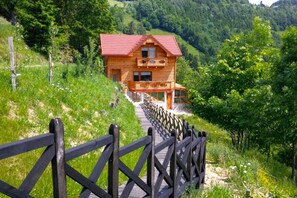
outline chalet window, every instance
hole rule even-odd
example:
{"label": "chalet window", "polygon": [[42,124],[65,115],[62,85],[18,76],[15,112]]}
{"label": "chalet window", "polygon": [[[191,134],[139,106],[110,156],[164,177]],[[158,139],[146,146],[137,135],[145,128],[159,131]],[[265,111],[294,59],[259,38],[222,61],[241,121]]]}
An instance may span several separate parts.
{"label": "chalet window", "polygon": [[156,48],[152,47],[145,47],[143,48],[142,49],[142,58],[155,58],[156,56]]}
{"label": "chalet window", "polygon": [[148,48],[142,48],[142,58],[147,58],[148,56]]}
{"label": "chalet window", "polygon": [[151,81],[152,79],[152,72],[134,72],[134,81]]}
{"label": "chalet window", "polygon": [[176,103],[185,103],[189,102],[187,100],[187,94],[186,90],[175,90],[175,94],[174,101]]}

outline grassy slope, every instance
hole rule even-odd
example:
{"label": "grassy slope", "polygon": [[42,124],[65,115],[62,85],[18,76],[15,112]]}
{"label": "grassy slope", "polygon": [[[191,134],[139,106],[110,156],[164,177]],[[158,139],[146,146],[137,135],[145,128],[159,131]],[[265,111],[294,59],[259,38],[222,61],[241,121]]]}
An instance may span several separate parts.
{"label": "grassy slope", "polygon": [[111,7],[115,6],[120,7],[124,7],[124,3],[119,1],[113,0],[108,0],[108,2]]}
{"label": "grassy slope", "polygon": [[[51,86],[48,81],[48,71],[47,67],[38,67],[28,68],[19,66],[32,65],[47,65],[46,59],[39,54],[29,49],[21,38],[17,39],[15,36],[15,27],[11,26],[6,20],[0,17],[0,110],[0,145],[21,139],[30,137],[48,132],[48,125],[51,118],[60,117],[64,123],[65,133],[65,147],[69,148],[87,141],[107,134],[109,126],[112,122],[118,124],[120,128],[120,145],[125,145],[142,136],[144,136],[138,119],[135,115],[134,107],[120,94],[120,101],[118,107],[114,109],[110,108],[110,102],[114,101],[115,93],[115,89],[118,85],[112,82],[102,75],[97,75],[92,77],[74,78],[72,74],[74,69],[70,66],[55,66],[54,71],[54,82]],[[43,151],[43,149],[38,150],[0,161],[0,180],[3,180],[15,186],[19,186],[36,161]],[[17,80],[18,86],[16,91],[11,90],[11,82],[9,67],[9,57],[7,39],[10,36],[14,36],[14,46],[16,58],[17,73],[21,74]],[[88,176],[91,172],[101,151],[96,151],[70,162],[74,167],[81,171],[84,175]],[[48,167],[31,194],[38,197],[52,197],[51,190],[51,184],[50,167]],[[77,197],[81,187],[71,180],[67,180],[68,197]],[[135,156],[139,156],[139,150],[121,159],[130,167],[135,166]],[[104,188],[107,178],[107,173],[105,169],[98,182]],[[68,68],[69,74],[67,78],[62,78],[62,75]],[[125,179],[124,174],[120,174],[121,180]]]}
{"label": "grassy slope", "polygon": [[[139,121],[135,115],[134,107],[121,93],[118,108],[111,108],[110,104],[114,99],[114,90],[117,85],[112,82],[102,75],[98,75],[91,77],[75,78],[70,75],[67,80],[61,78],[64,68],[55,67],[54,84],[50,85],[47,79],[47,68],[22,68],[18,71],[21,75],[18,79],[18,87],[16,91],[11,90],[9,70],[0,70],[0,88],[1,92],[0,103],[0,128],[2,129],[0,135],[0,144],[6,143],[48,132],[48,124],[51,118],[60,117],[64,123],[65,133],[65,146],[68,148],[107,134],[109,125],[114,122],[119,125],[121,134],[121,145],[127,144],[143,135]],[[0,171],[1,179],[17,186],[28,171],[41,152],[41,150],[0,161]],[[72,164],[88,176],[96,161],[98,151],[82,157],[79,161],[75,160]],[[34,195],[49,197],[51,180],[47,172],[46,176],[38,182],[37,190],[31,194]],[[77,197],[77,193],[82,189],[76,183],[69,181],[68,188],[70,192],[69,197]],[[131,157],[126,157],[126,161],[131,165],[134,164]],[[106,183],[106,179],[102,178],[99,183]]]}
{"label": "grassy slope", "polygon": [[14,43],[15,61],[16,66],[34,65],[41,64],[47,64],[45,58],[36,52],[28,48],[25,43],[22,39],[16,36],[16,28],[13,26],[2,17],[0,15],[0,69],[3,68],[9,68],[10,66],[10,60],[8,46],[8,37],[12,36],[13,38]]}
{"label": "grassy slope", "polygon": [[[224,168],[228,174],[227,187],[217,186],[207,190],[204,193],[203,197],[231,197],[235,196],[244,197],[246,189],[250,189],[252,197],[297,197],[297,189],[290,179],[290,168],[278,162],[271,159],[268,159],[257,151],[252,149],[243,153],[238,151],[233,148],[228,133],[220,128],[196,116],[192,116],[190,117],[186,117],[186,120],[196,126],[201,131],[208,131],[207,154],[207,161],[213,165]],[[187,197],[192,197],[201,196],[201,192],[193,192]]]}

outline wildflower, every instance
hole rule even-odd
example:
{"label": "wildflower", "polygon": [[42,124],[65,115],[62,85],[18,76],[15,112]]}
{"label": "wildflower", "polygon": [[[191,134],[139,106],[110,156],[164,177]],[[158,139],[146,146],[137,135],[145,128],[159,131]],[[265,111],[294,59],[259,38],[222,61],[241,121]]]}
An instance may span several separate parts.
{"label": "wildflower", "polygon": [[248,172],[245,170],[242,172],[246,174]]}
{"label": "wildflower", "polygon": [[250,164],[252,163],[247,163],[248,166],[252,165]]}
{"label": "wildflower", "polygon": [[235,166],[230,166],[231,169],[234,170],[238,167]]}

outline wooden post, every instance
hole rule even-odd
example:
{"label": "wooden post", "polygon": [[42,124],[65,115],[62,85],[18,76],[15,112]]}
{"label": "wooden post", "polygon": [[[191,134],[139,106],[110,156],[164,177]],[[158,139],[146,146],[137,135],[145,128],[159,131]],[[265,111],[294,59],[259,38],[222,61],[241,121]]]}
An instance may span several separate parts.
{"label": "wooden post", "polygon": [[174,139],[173,147],[174,147],[171,159],[170,160],[170,176],[173,182],[173,191],[171,195],[170,194],[170,198],[176,198],[177,196],[177,189],[176,174],[177,164],[176,166],[177,161],[176,146],[177,141],[176,132],[175,130],[172,130],[171,134],[171,137],[175,138]]}
{"label": "wooden post", "polygon": [[249,198],[250,198],[250,190],[248,188],[246,191],[246,196],[244,197]]}
{"label": "wooden post", "polygon": [[53,183],[54,197],[57,198],[65,198],[67,197],[66,184],[65,161],[65,157],[64,136],[64,127],[62,122],[60,118],[55,118],[50,121],[49,127],[50,133],[53,133],[55,137],[55,156],[52,160],[52,171]]}
{"label": "wooden post", "polygon": [[147,162],[147,183],[149,187],[150,185],[151,191],[151,195],[150,193],[149,197],[154,198],[155,198],[155,189],[154,185],[155,169],[154,170],[155,163],[154,159],[155,155],[155,134],[153,129],[151,128],[153,127],[149,127],[148,132],[148,136],[151,136],[151,151],[148,157]]}
{"label": "wooden post", "polygon": [[193,131],[190,129],[188,129],[188,132],[187,137],[190,137],[191,139],[190,147],[190,151],[187,159],[187,168],[189,175],[190,179],[189,182],[191,186],[192,184],[193,175],[192,168],[192,162],[193,154],[193,150],[194,150],[196,149],[192,149],[193,135]]}
{"label": "wooden post", "polygon": [[201,161],[202,165],[201,164],[201,169],[203,172],[203,177],[199,180],[201,181],[199,185],[202,186],[204,185],[205,181],[206,165],[206,137],[207,135],[205,131],[203,131],[202,134],[202,139],[200,140],[203,140],[203,137],[205,142],[204,144],[200,144],[203,146],[203,149],[200,149],[204,151],[201,153],[202,157]]}
{"label": "wooden post", "polygon": [[118,196],[118,186],[119,176],[119,129],[117,125],[112,124],[111,126],[110,124],[109,133],[111,135],[113,135],[113,150],[112,154],[109,159],[108,166],[108,192],[113,198],[117,198]]}
{"label": "wooden post", "polygon": [[10,54],[10,65],[11,71],[12,83],[12,87],[14,91],[16,88],[16,76],[17,78],[15,68],[14,52],[13,41],[13,37],[8,37],[9,52]]}
{"label": "wooden post", "polygon": [[53,64],[52,60],[51,53],[49,53],[49,81],[51,85],[53,82]]}

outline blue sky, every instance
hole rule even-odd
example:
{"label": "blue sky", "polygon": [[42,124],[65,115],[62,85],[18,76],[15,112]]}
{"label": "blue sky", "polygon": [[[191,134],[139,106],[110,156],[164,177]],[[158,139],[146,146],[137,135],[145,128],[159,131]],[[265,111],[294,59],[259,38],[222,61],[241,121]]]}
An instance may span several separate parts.
{"label": "blue sky", "polygon": [[[279,0],[262,0],[263,3],[264,4],[270,5]],[[249,0],[250,3],[255,4],[260,4],[260,2],[261,0]]]}

